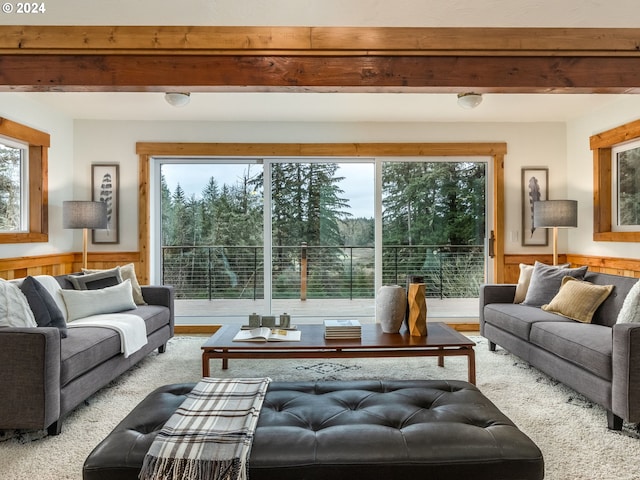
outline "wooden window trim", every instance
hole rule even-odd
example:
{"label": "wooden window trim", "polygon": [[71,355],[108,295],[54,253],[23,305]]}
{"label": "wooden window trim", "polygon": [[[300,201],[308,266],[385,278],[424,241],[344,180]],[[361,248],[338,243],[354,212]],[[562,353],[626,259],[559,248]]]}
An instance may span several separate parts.
{"label": "wooden window trim", "polygon": [[50,145],[50,135],[27,126],[0,117],[0,135],[23,142],[28,144],[29,156],[29,221],[28,232],[0,233],[0,244],[48,242],[48,149]]}
{"label": "wooden window trim", "polygon": [[634,231],[616,232],[612,231],[612,150],[615,145],[635,139],[640,138],[640,119],[600,133],[590,137],[590,146],[593,153],[594,177],[594,226],[593,241],[640,242],[640,231]]}

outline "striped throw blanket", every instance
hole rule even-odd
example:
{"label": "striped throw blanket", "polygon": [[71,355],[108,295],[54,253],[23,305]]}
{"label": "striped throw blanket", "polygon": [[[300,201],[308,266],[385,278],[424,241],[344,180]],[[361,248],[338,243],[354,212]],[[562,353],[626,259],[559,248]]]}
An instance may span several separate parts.
{"label": "striped throw blanket", "polygon": [[246,378],[222,379],[205,377],[199,382],[178,409],[170,418],[155,439],[145,457],[142,469],[139,476],[140,480],[234,480],[247,478],[247,462],[258,418],[270,379],[266,378]]}

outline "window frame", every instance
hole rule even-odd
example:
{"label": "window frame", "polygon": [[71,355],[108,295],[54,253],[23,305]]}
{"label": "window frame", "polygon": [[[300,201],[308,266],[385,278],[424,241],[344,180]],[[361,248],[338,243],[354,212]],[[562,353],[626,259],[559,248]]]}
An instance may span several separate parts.
{"label": "window frame", "polygon": [[27,228],[22,232],[0,232],[0,244],[27,243],[48,242],[48,149],[50,145],[50,135],[46,133],[10,120],[0,117],[0,135],[5,138],[26,144],[29,158],[28,167],[28,186],[29,217]]}
{"label": "window frame", "polygon": [[593,152],[594,180],[594,216],[593,241],[634,242],[640,242],[640,230],[628,231],[613,231],[612,227],[614,214],[612,202],[613,186],[613,147],[640,138],[640,120],[631,122],[600,133],[590,137],[590,147]]}

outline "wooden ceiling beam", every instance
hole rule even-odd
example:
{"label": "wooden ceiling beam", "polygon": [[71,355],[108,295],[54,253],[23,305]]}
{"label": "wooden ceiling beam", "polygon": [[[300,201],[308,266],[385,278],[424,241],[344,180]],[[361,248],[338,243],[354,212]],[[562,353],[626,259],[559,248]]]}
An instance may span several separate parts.
{"label": "wooden ceiling beam", "polygon": [[474,90],[479,93],[640,93],[640,29],[476,28],[268,27],[236,27],[34,26],[0,26],[0,91],[164,91],[168,90],[219,91],[411,92],[442,93]]}
{"label": "wooden ceiling beam", "polygon": [[435,57],[361,56],[250,56],[166,55],[0,55],[0,91],[162,91],[180,89],[191,91],[331,91],[406,92],[453,92],[474,90],[479,93],[503,92],[520,93],[638,93],[640,88],[640,57],[611,58],[607,57],[477,57],[439,56]]}

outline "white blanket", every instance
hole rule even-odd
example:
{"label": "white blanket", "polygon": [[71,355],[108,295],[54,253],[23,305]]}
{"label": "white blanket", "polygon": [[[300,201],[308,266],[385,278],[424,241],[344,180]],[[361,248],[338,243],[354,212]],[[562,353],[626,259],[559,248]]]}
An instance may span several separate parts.
{"label": "white blanket", "polygon": [[144,320],[136,315],[115,313],[95,315],[72,321],[67,324],[67,328],[82,327],[87,326],[109,328],[118,332],[121,340],[121,351],[126,358],[147,344],[146,326]]}

